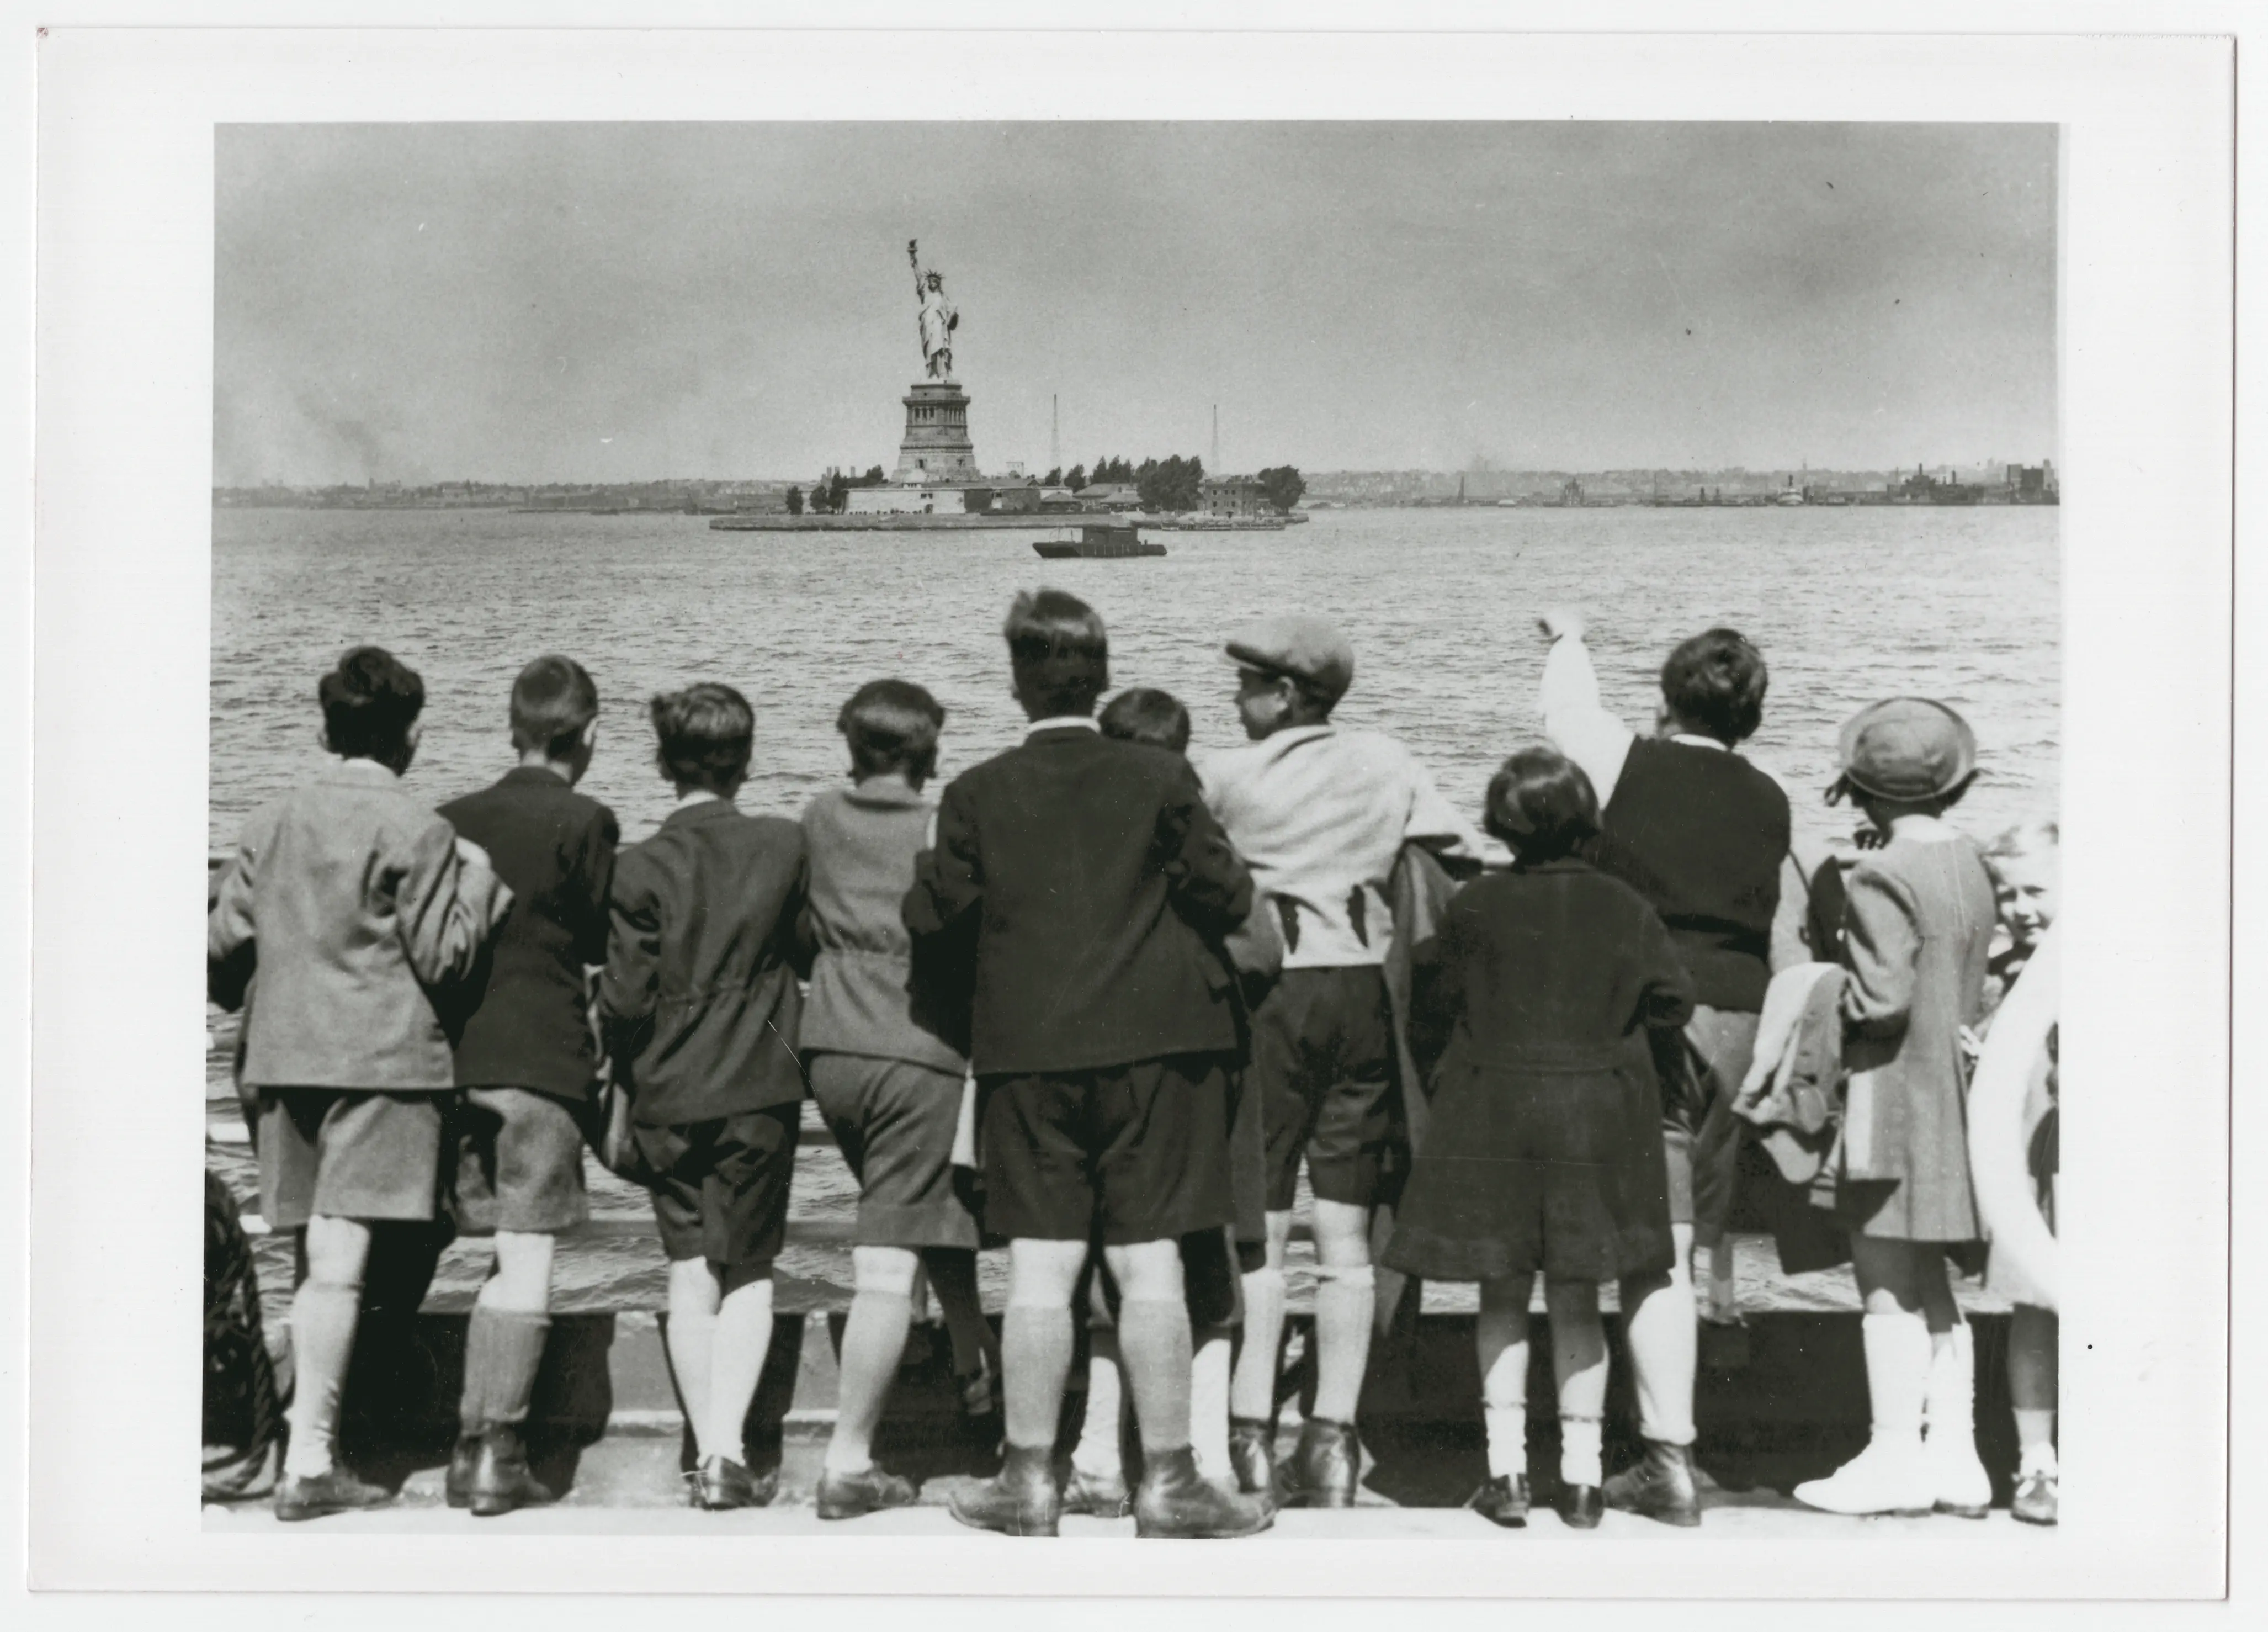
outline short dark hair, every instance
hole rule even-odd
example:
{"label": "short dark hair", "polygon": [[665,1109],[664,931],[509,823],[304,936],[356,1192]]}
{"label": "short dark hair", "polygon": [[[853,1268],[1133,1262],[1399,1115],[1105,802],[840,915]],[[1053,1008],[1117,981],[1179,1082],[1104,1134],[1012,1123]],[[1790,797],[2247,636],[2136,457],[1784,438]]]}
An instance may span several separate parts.
{"label": "short dark hair", "polygon": [[849,746],[854,775],[860,779],[900,772],[917,780],[927,779],[935,768],[939,734],[946,717],[946,711],[924,687],[898,679],[881,679],[863,684],[842,708],[835,723]]}
{"label": "short dark hair", "polygon": [[597,715],[599,701],[595,685],[586,670],[571,658],[551,654],[532,661],[520,672],[511,690],[510,709],[512,743],[519,750],[542,750],[551,758],[563,758],[574,750],[578,736]]}
{"label": "short dark hair", "polygon": [[1660,671],[1663,700],[1678,718],[1729,746],[1752,737],[1760,725],[1768,686],[1768,669],[1761,653],[1737,631],[1719,626],[1684,640],[1673,650]]}
{"label": "short dark hair", "polygon": [[1488,786],[1485,801],[1485,831],[1513,848],[1522,860],[1548,860],[1569,855],[1601,831],[1601,816],[1594,789],[1584,770],[1554,747],[1540,743],[1523,748],[1506,759]]}
{"label": "short dark hair", "polygon": [[409,730],[422,712],[425,693],[420,676],[377,646],[361,646],[342,654],[335,669],[319,681],[318,698],[323,713],[326,738],[331,750],[343,757],[386,760],[397,755],[405,744]]}
{"label": "short dark hair", "polygon": [[1103,736],[1156,747],[1178,755],[1185,753],[1191,735],[1191,721],[1188,711],[1173,695],[1157,689],[1137,687],[1123,691],[1101,711],[1098,722]]}
{"label": "short dark hair", "polygon": [[1095,701],[1108,685],[1108,640],[1102,620],[1087,603],[1064,592],[1046,588],[1017,594],[1004,628],[1018,690],[1036,718],[1092,714]]}
{"label": "short dark hair", "polygon": [[657,738],[657,762],[662,773],[676,782],[690,784],[721,794],[745,775],[751,756],[755,720],[751,706],[735,689],[719,683],[701,683],[674,693],[655,695],[649,707]]}

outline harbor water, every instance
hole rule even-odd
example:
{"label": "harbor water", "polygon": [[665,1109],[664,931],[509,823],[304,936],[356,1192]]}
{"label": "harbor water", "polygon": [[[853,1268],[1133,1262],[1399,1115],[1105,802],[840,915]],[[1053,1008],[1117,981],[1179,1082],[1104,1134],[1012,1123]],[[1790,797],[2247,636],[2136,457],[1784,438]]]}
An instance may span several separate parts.
{"label": "harbor water", "polygon": [[[1014,743],[1023,722],[1009,694],[1000,623],[1016,589],[1051,584],[1088,598],[1109,624],[1114,683],[1164,687],[1190,707],[1197,754],[1239,737],[1221,641],[1244,619],[1293,609],[1334,617],[1356,646],[1357,680],[1337,717],[1409,742],[1453,801],[1474,815],[1494,766],[1538,729],[1539,611],[1570,602],[1587,609],[1605,701],[1638,728],[1651,727],[1660,660],[1678,638],[1723,623],[1756,641],[1772,669],[1764,727],[1748,752],[1789,788],[1799,835],[1842,845],[1857,818],[1824,802],[1838,723],[1863,704],[1900,693],[1932,696],[1957,707],[1977,729],[1984,775],[1954,819],[1979,836],[2058,807],[2061,582],[2055,508],[1915,508],[1333,510],[1281,533],[1161,533],[1165,558],[1040,561],[1019,532],[733,534],[693,516],[257,509],[214,511],[210,838],[225,849],[248,814],[319,765],[314,682],[350,644],[384,644],[424,676],[424,738],[408,786],[438,803],[492,780],[511,761],[504,700],[519,665],[547,650],[577,656],[602,694],[599,750],[584,789],[614,807],[628,842],[653,831],[672,796],[653,769],[645,698],[696,680],[724,680],[748,696],[758,718],[755,758],[741,807],[790,816],[845,772],[835,713],[860,682],[893,674],[927,685],[949,711],[939,769],[945,778]],[[614,1238],[562,1252],[559,1306],[568,1310],[659,1306],[664,1277],[652,1241]],[[781,1263],[783,1306],[839,1297],[849,1287],[846,1249],[792,1245]],[[1744,1243],[1742,1280],[1783,1304],[1847,1305],[1840,1277],[1777,1278],[1768,1243]],[[834,1150],[820,1147],[799,1160],[796,1216],[847,1217],[855,1193]],[[216,1128],[234,1120],[226,1024],[216,1015],[206,1079]],[[445,1263],[437,1301],[468,1298],[483,1257],[461,1246]],[[597,1211],[641,1214],[645,1199],[593,1166]],[[208,1148],[240,1197],[254,1191],[248,1156],[233,1140]],[[263,1246],[263,1285],[289,1284],[276,1242]]]}

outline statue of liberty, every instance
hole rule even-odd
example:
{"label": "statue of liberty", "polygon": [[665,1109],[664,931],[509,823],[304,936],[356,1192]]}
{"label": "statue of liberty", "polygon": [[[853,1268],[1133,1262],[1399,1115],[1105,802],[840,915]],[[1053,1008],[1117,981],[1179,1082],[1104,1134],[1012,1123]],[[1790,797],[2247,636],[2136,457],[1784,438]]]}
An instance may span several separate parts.
{"label": "statue of liberty", "polygon": [[951,383],[953,334],[959,321],[957,310],[945,295],[941,274],[933,270],[924,272],[918,259],[917,240],[909,240],[908,249],[914,271],[917,297],[920,303],[919,334],[928,378]]}

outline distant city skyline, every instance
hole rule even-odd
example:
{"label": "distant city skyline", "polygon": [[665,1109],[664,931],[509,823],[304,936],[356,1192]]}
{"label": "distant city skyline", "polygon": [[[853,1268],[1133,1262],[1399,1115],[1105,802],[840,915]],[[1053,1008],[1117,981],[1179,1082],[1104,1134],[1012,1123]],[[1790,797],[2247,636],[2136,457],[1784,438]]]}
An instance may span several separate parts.
{"label": "distant city skyline", "polygon": [[1215,403],[1226,469],[1291,462],[1308,470],[1904,469],[2056,460],[2056,132],[2044,125],[1027,124],[223,126],[217,137],[215,484],[782,479],[893,462],[907,387],[921,368],[903,242],[917,235],[963,314],[954,358],[983,467],[1048,468],[1050,396],[1062,401],[1062,462],[1210,452]]}

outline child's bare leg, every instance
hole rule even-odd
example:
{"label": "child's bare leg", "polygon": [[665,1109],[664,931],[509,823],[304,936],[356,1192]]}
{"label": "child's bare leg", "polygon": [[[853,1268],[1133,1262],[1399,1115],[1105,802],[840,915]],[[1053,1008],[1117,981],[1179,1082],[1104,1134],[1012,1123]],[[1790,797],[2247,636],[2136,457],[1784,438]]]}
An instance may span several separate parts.
{"label": "child's bare leg", "polygon": [[862,1473],[872,1466],[872,1442],[906,1344],[911,1316],[911,1296],[919,1260],[914,1250],[861,1244],[853,1248],[856,1289],[843,1335],[837,1418],[825,1456],[825,1466],[832,1473]]}
{"label": "child's bare leg", "polygon": [[1528,1305],[1534,1281],[1532,1274],[1519,1274],[1480,1282],[1480,1305],[1476,1325],[1476,1356],[1480,1370],[1490,1476],[1521,1479],[1527,1472],[1526,1425],[1526,1393],[1528,1368]]}
{"label": "child's bare leg", "polygon": [[1561,1479],[1569,1487],[1602,1487],[1602,1422],[1609,1370],[1596,1282],[1547,1279],[1545,1291],[1551,1325],[1555,1377],[1562,1436]]}
{"label": "child's bare leg", "polygon": [[1709,1268],[1707,1292],[1711,1318],[1722,1323],[1736,1322],[1740,1314],[1736,1283],[1734,1244],[1730,1235],[1720,1237],[1708,1250]]}
{"label": "child's bare leg", "polygon": [[740,1462],[745,1458],[745,1425],[768,1355],[773,1331],[773,1284],[768,1263],[760,1275],[738,1280],[746,1272],[729,1268],[719,1286],[723,1293],[713,1328],[708,1415],[696,1431],[703,1458],[720,1456]]}
{"label": "child's bare leg", "polygon": [[923,1266],[935,1295],[952,1344],[954,1373],[963,1377],[973,1376],[989,1358],[998,1370],[998,1343],[983,1317],[976,1280],[976,1253],[971,1250],[954,1248],[927,1248],[921,1252]]}
{"label": "child's bare leg", "polygon": [[2019,1302],[2013,1308],[2008,1359],[2008,1378],[2020,1452],[2020,1474],[2056,1473],[2058,1470],[2054,1440],[2058,1405],[2059,1318],[2054,1312]]}
{"label": "child's bare leg", "polygon": [[1641,1435],[1646,1439],[1666,1445],[1688,1446],[1693,1443],[1692,1397],[1697,1362],[1697,1336],[1694,1293],[1690,1277],[1693,1231],[1691,1224],[1672,1224],[1673,1266],[1669,1272],[1625,1277],[1621,1285],[1622,1311],[1630,1348]]}
{"label": "child's bare leg", "polygon": [[284,1472],[291,1477],[316,1478],[332,1471],[342,1385],[353,1348],[371,1239],[369,1225],[352,1220],[317,1215],[301,1232],[306,1274],[293,1297],[291,1327],[296,1379],[288,1416],[291,1430]]}
{"label": "child's bare leg", "polygon": [[704,1259],[674,1260],[669,1266],[668,1316],[666,1347],[687,1422],[695,1435],[701,1456],[711,1454],[703,1439],[711,1392],[711,1361],[721,1290],[717,1274]]}
{"label": "child's bare leg", "polygon": [[1231,1389],[1231,1412],[1235,1418],[1251,1422],[1272,1422],[1283,1340],[1285,1297],[1285,1265],[1293,1215],[1289,1211],[1267,1214],[1264,1266],[1244,1274],[1242,1288],[1246,1313],[1242,1347],[1234,1364]]}

